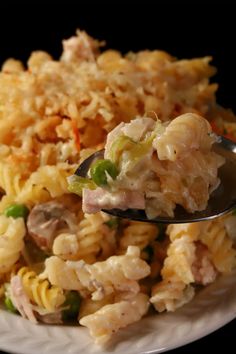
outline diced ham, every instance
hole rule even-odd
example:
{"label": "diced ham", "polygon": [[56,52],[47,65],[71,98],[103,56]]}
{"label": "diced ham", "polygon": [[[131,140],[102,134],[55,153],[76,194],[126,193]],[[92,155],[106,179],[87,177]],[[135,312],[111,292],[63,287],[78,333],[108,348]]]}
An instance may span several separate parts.
{"label": "diced ham", "polygon": [[204,286],[213,282],[216,278],[218,273],[212,262],[210,258],[210,253],[207,247],[199,241],[195,242],[196,248],[195,252],[196,258],[192,265],[192,271],[194,278],[195,282]]}
{"label": "diced ham", "polygon": [[16,275],[11,278],[10,285],[10,295],[12,302],[15,307],[23,317],[29,320],[34,323],[37,323],[37,320],[32,309],[32,306],[28,297],[24,289],[20,276]]}
{"label": "diced ham", "polygon": [[103,209],[111,209],[116,208],[124,210],[131,208],[136,209],[145,209],[145,201],[143,193],[136,191],[120,191],[115,193],[111,193],[101,188],[94,189],[96,190],[83,189],[83,203],[82,208],[85,213],[95,213]]}

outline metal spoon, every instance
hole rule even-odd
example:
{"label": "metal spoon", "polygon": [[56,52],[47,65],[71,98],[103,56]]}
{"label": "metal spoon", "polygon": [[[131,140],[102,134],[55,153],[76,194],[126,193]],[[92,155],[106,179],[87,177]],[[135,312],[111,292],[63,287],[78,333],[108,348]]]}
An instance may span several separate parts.
{"label": "metal spoon", "polygon": [[[221,142],[214,145],[214,151],[223,156],[226,160],[224,165],[219,169],[218,174],[221,181],[219,186],[211,195],[207,207],[204,211],[200,211],[193,213],[189,213],[180,206],[176,207],[174,212],[175,214],[173,218],[168,216],[159,216],[154,219],[147,219],[146,215],[144,210],[131,209],[123,210],[116,209],[104,210],[103,211],[114,216],[147,222],[158,223],[185,223],[194,222],[212,219],[227,213],[236,207],[236,144],[230,140],[223,137],[221,137]],[[82,177],[86,177],[92,162],[97,159],[103,158],[104,154],[104,150],[100,150],[92,155],[83,162],[76,171],[75,174]]]}

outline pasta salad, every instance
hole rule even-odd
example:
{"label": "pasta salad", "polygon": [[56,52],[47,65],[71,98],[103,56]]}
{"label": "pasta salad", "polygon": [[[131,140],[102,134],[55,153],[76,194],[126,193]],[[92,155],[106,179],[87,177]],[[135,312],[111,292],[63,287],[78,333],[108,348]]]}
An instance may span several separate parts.
{"label": "pasta salad", "polygon": [[[92,214],[83,211],[81,198],[68,190],[68,176],[72,175],[79,163],[94,152],[103,148],[113,129],[124,127],[133,134],[135,124],[141,124],[148,131],[149,125],[158,126],[166,132],[181,120],[191,134],[182,135],[180,125],[175,143],[181,153],[180,139],[195,135],[202,124],[210,134],[205,141],[199,140],[199,145],[205,144],[213,173],[199,169],[205,191],[191,208],[203,208],[211,190],[217,187],[217,170],[223,161],[217,156],[213,157],[210,147],[214,140],[210,126],[218,134],[229,134],[234,140],[236,129],[235,117],[232,112],[217,105],[215,95],[218,85],[209,81],[216,69],[210,65],[211,58],[207,57],[188,60],[178,60],[162,50],[131,52],[123,56],[116,50],[100,50],[104,43],[94,39],[82,31],[77,31],[76,35],[63,41],[63,51],[59,60],[55,60],[47,52],[36,51],[31,54],[26,65],[15,59],[9,59],[3,64],[0,78],[0,294],[6,309],[35,323],[63,324],[70,323],[87,327],[97,344],[104,344],[119,330],[153,312],[174,311],[192,299],[198,289],[212,283],[219,275],[229,273],[235,267],[236,253],[235,244],[236,216],[232,213],[212,221],[198,223],[163,226],[115,218],[100,211]],[[175,203],[180,203],[181,194],[173,198],[159,211],[151,206],[150,213],[173,212]],[[182,168],[191,172],[191,164]],[[167,168],[173,168],[169,161]]]}

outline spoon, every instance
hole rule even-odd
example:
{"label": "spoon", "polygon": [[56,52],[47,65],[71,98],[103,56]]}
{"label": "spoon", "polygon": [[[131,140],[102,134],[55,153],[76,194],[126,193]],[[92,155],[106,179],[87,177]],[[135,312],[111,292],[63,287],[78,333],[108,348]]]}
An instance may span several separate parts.
{"label": "spoon", "polygon": [[[170,224],[168,223],[188,223],[213,219],[229,212],[236,207],[236,144],[230,140],[223,137],[221,137],[221,142],[214,144],[213,150],[217,153],[225,158],[225,164],[219,168],[218,173],[221,182],[218,188],[210,196],[207,207],[205,210],[192,213],[188,213],[183,207],[179,206],[176,207],[174,213],[174,217],[166,216],[159,216],[153,219],[147,219],[147,217],[144,210],[132,209],[123,210],[115,209],[103,209],[104,212],[117,217],[146,222]],[[86,177],[92,162],[98,159],[102,159],[104,156],[104,150],[100,150],[89,157],[82,163],[76,171],[75,174],[82,177]]]}

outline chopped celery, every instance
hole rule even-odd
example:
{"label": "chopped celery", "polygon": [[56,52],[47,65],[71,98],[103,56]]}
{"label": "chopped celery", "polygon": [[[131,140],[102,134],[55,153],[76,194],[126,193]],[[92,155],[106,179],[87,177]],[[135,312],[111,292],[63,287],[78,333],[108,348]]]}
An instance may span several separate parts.
{"label": "chopped celery", "polygon": [[158,136],[160,136],[165,132],[166,128],[165,124],[159,120],[157,120],[156,123],[153,133],[152,132],[153,138],[154,138]]}
{"label": "chopped celery", "polygon": [[128,154],[127,155],[128,159],[134,164],[136,164],[142,157],[148,153],[152,146],[152,142],[155,136],[151,136],[147,138],[147,139],[140,142],[136,142],[134,141],[130,138],[126,136],[121,136],[115,140],[110,148],[109,157],[113,163],[119,164],[121,155],[124,151]]}
{"label": "chopped celery", "polygon": [[83,188],[92,189],[96,189],[96,186],[93,181],[88,178],[81,177],[76,175],[72,175],[74,176],[70,177],[68,189],[71,192],[76,194],[80,196],[82,196],[82,192]]}
{"label": "chopped celery", "polygon": [[13,304],[10,298],[11,297],[5,297],[4,303],[6,307],[9,312],[16,313],[17,311],[17,310]]}
{"label": "chopped celery", "polygon": [[118,170],[114,163],[109,160],[103,159],[99,160],[98,160],[91,166],[90,170],[90,174],[93,181],[99,186],[103,186],[107,184],[107,174],[108,174],[114,179],[116,178],[118,174]]}
{"label": "chopped celery", "polygon": [[109,158],[113,163],[118,164],[119,162],[120,157],[123,151],[133,149],[131,148],[137,144],[130,138],[126,136],[119,136],[118,138],[114,140],[108,153]]}
{"label": "chopped celery", "polygon": [[151,140],[147,141],[146,141],[139,143],[137,143],[129,152],[129,156],[131,160],[134,164],[138,162],[143,156],[147,154],[150,149],[152,144]]}

